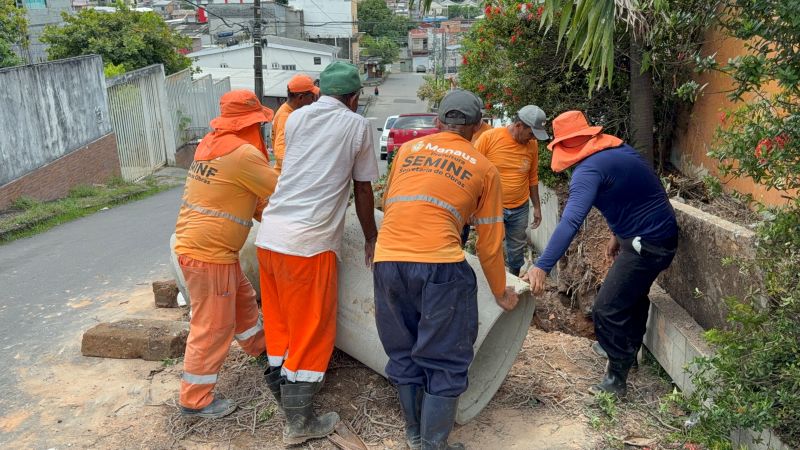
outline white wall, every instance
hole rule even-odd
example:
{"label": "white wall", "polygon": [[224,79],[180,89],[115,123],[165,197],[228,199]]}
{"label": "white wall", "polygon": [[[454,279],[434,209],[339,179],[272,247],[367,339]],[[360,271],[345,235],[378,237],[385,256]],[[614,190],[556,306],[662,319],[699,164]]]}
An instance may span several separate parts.
{"label": "white wall", "polygon": [[[295,70],[302,71],[311,71],[320,72],[329,64],[334,60],[332,54],[312,53],[292,51],[286,49],[270,48],[266,50],[264,57],[266,67],[270,69],[281,69],[283,65],[295,65]],[[315,58],[319,58],[320,64],[314,64]],[[273,66],[273,63],[278,65],[278,67]]]}
{"label": "white wall", "polygon": [[311,38],[319,37],[323,38],[328,37],[347,37],[353,35],[353,24],[331,24],[316,26],[316,24],[321,24],[329,22],[354,22],[351,0],[289,0],[289,5],[297,9],[302,9],[304,13],[305,29],[306,34]]}
{"label": "white wall", "polygon": [[[282,69],[284,65],[294,65],[293,70],[319,72],[334,60],[332,53],[317,51],[302,51],[283,48],[268,47],[262,54],[264,68],[272,70],[277,69]],[[226,64],[228,68],[237,68],[248,69],[253,67],[253,46],[239,49],[228,49],[227,51],[196,57],[189,55],[193,60],[193,64],[200,67],[219,68]],[[320,58],[320,64],[314,64],[314,57]],[[279,65],[274,68],[273,63]]]}
{"label": "white wall", "polygon": [[108,101],[102,60],[97,54],[54,61],[42,64],[10,67],[0,71],[0,102],[3,106],[0,110],[0,167],[0,186],[74,151],[112,132],[107,105]]}

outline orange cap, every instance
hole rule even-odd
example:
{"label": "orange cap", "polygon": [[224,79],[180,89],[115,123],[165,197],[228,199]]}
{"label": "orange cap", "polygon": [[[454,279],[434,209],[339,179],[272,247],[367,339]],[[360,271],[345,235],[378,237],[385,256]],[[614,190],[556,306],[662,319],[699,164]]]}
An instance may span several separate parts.
{"label": "orange cap", "polygon": [[272,110],[262,105],[252,91],[246,90],[234,90],[224,94],[220,99],[220,107],[221,115],[210,122],[211,127],[217,130],[224,130],[237,131],[257,123],[270,122],[274,115]]}
{"label": "orange cap", "polygon": [[315,95],[319,95],[319,88],[315,86],[312,78],[307,75],[303,74],[297,74],[290,79],[288,85],[287,85],[289,92],[296,93],[300,93],[311,92],[315,94]]}

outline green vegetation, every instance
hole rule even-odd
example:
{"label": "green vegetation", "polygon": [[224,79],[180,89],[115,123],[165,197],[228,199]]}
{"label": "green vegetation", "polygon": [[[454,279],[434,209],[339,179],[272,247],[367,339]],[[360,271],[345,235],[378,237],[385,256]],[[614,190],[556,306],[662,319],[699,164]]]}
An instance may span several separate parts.
{"label": "green vegetation", "polygon": [[[768,188],[781,192],[788,202],[783,208],[762,208],[762,215],[768,219],[758,230],[757,258],[754,263],[740,263],[740,273],[755,280],[753,292],[746,298],[729,298],[729,326],[723,330],[711,330],[705,335],[717,352],[714,356],[699,359],[692,369],[697,390],[685,403],[699,418],[697,426],[690,431],[692,438],[714,449],[731,449],[729,437],[732,430],[749,428],[758,432],[772,427],[787,445],[800,442],[800,364],[797,357],[800,352],[800,200],[796,191],[800,186],[800,62],[796,48],[800,38],[800,3],[793,0],[734,0],[724,4],[719,23],[728,34],[744,41],[747,53],[731,59],[721,66],[713,57],[694,56],[700,70],[720,71],[728,74],[735,84],[728,97],[740,103],[736,110],[721,114],[717,138],[710,155],[719,159],[722,174],[737,177],[749,177]],[[691,94],[699,97],[702,91],[698,88]]]}
{"label": "green vegetation", "polygon": [[364,33],[368,36],[375,38],[387,37],[396,44],[400,44],[407,41],[407,33],[413,26],[407,17],[396,15],[391,11],[384,0],[364,0],[358,3],[358,27],[359,31]]}
{"label": "green vegetation", "polygon": [[157,184],[154,178],[148,178],[139,183],[126,182],[118,178],[114,178],[104,185],[83,185],[73,188],[66,198],[45,202],[28,197],[17,198],[13,203],[10,210],[5,211],[0,217],[0,244],[12,241],[16,239],[40,233],[60,224],[89,215],[105,208],[146,197],[164,190],[171,186]]}
{"label": "green vegetation", "polygon": [[191,60],[177,51],[190,47],[191,42],[189,38],[172,31],[158,14],[151,12],[135,12],[120,2],[115,5],[118,10],[112,13],[107,13],[85,8],[76,14],[63,14],[64,26],[51,25],[46,27],[40,40],[49,44],[48,57],[52,60],[92,54],[102,55],[107,74],[119,74],[121,70],[130,71],[154,64],[163,64],[167,75],[180,71],[191,66]]}
{"label": "green vegetation", "polygon": [[16,44],[24,48],[27,47],[27,20],[23,9],[16,7],[16,2],[13,0],[0,0],[0,68],[13,66],[21,64],[22,60],[12,51],[12,46]]}
{"label": "green vegetation", "polygon": [[380,66],[381,70],[384,70],[385,65],[393,63],[397,59],[399,52],[399,46],[391,38],[383,36],[375,38],[368,35],[363,37],[361,42],[364,55],[372,57],[377,57],[381,59]]}

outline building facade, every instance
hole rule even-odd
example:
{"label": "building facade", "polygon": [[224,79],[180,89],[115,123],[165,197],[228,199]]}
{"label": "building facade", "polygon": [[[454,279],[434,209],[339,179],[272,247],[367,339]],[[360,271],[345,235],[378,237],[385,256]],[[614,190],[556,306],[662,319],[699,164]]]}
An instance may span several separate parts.
{"label": "building facade", "polygon": [[61,16],[62,12],[72,13],[74,11],[72,5],[71,0],[16,0],[17,6],[25,10],[28,24],[29,45],[27,49],[16,49],[18,54],[28,63],[37,63],[47,61],[46,48],[46,44],[42,43],[39,39],[44,29],[48,25],[57,25],[62,23],[63,21]]}
{"label": "building facade", "polygon": [[[273,36],[266,36],[267,43],[262,54],[263,69],[275,70],[320,72],[329,64],[337,59],[338,48],[321,44]],[[253,46],[252,42],[227,47],[209,48],[186,55],[193,60],[193,64],[202,68],[252,69],[254,57]]]}
{"label": "building facade", "polygon": [[[211,3],[206,6],[210,35],[215,43],[234,34],[245,34],[244,38],[249,38],[253,28],[254,18],[252,0],[248,3]],[[263,2],[261,10],[262,20],[262,34],[294,39],[304,39],[304,12],[291,7],[272,2]]]}

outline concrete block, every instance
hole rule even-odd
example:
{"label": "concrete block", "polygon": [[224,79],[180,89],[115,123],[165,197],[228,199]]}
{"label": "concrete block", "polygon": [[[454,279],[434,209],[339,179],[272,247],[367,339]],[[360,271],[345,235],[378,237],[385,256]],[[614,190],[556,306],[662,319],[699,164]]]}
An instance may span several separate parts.
{"label": "concrete block", "polygon": [[174,280],[169,280],[165,281],[154,281],[152,285],[154,296],[155,306],[161,308],[174,308],[178,307],[177,296],[179,292],[176,281]]}
{"label": "concrete block", "polygon": [[684,369],[693,358],[703,355],[710,355],[712,351],[702,338],[703,330],[683,308],[679,305],[658,285],[654,285],[650,293],[651,305],[650,313],[651,319],[645,338],[645,344],[651,352],[681,390],[685,392],[693,391],[691,377],[687,375]]}
{"label": "concrete block", "polygon": [[[691,374],[686,372],[685,367],[692,367],[691,362],[698,357],[712,355],[713,351],[703,339],[703,328],[658,285],[654,285],[650,293],[651,306],[644,343],[659,363],[668,373],[676,386],[686,393],[691,393],[694,389]],[[751,430],[736,430],[731,433],[731,440],[735,447],[742,446],[750,450],[789,450],[792,448],[785,444],[769,429],[757,434]]]}
{"label": "concrete block", "polygon": [[131,319],[114,322],[98,324],[85,332],[82,341],[81,352],[85,356],[126,359],[138,358],[155,361],[183,356],[189,329],[189,322],[163,320]]}
{"label": "concrete block", "polygon": [[[727,326],[726,317],[729,312],[724,298],[732,296],[742,299],[750,295],[753,288],[761,284],[761,275],[757,273],[747,276],[741,276],[739,264],[723,265],[723,258],[731,258],[735,261],[753,261],[756,250],[756,237],[753,231],[677,201],[672,202],[680,229],[680,241],[676,256],[670,268],[660,275],[659,283],[673,299],[687,311],[697,323],[706,329],[715,328],[723,328]],[[700,267],[704,270],[694,270]]]}

